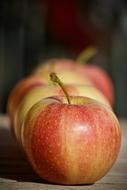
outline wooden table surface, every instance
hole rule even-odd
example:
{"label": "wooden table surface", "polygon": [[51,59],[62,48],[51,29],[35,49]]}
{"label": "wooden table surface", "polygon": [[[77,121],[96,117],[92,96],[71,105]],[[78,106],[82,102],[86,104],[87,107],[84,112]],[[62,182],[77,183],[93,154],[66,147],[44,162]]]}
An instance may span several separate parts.
{"label": "wooden table surface", "polygon": [[108,174],[95,184],[91,185],[68,186],[48,184],[44,182],[36,175],[18,147],[9,127],[9,121],[7,117],[2,115],[0,115],[0,189],[3,190],[13,190],[17,189],[26,190],[31,189],[40,190],[96,190],[127,190],[127,135],[127,120],[120,120],[121,127],[122,131],[122,144],[119,156],[113,167]]}

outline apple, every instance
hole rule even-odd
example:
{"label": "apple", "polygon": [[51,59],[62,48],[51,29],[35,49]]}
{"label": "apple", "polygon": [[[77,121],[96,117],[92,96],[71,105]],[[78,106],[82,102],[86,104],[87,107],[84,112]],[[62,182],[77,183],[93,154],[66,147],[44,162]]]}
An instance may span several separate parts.
{"label": "apple", "polygon": [[74,72],[76,65],[75,61],[74,61],[70,59],[56,58],[51,58],[53,59],[49,59],[49,60],[44,62],[40,64],[34,69],[33,74],[37,73],[40,74],[45,74],[46,72],[46,75],[52,72],[58,72],[58,73],[65,70],[73,70]]}
{"label": "apple", "polygon": [[76,62],[72,60],[68,59],[51,59],[41,64],[34,70],[32,74],[34,75],[38,75],[42,77],[43,79],[47,81],[47,84],[51,84],[51,81],[49,75],[52,72],[56,72],[57,74],[61,79],[64,83],[65,84],[76,84],[85,85],[85,84],[89,85],[93,85],[91,81],[86,77],[78,71],[80,66],[79,64],[76,64]]}
{"label": "apple", "polygon": [[43,99],[32,106],[24,120],[21,133],[21,137],[23,146],[27,156],[32,166],[37,174],[43,179],[48,181],[48,182],[60,184],[66,184],[70,185],[75,184],[92,184],[103,177],[110,170],[114,163],[118,155],[120,146],[121,139],[121,135],[119,123],[116,117],[112,111],[109,107],[104,105],[97,101],[87,97],[75,96],[68,96],[69,100],[62,96],[56,96]]}
{"label": "apple", "polygon": [[82,75],[83,73],[86,78],[87,76],[89,80],[91,80],[93,85],[99,90],[100,90],[107,99],[112,106],[113,106],[114,102],[114,90],[112,82],[107,72],[103,69],[97,66],[91,65],[85,65],[83,69],[82,67]]}
{"label": "apple", "polygon": [[[53,85],[49,85],[45,86],[37,86],[32,89],[27,93],[18,107],[16,112],[15,115],[14,128],[14,132],[19,143],[20,145],[21,143],[21,129],[25,116],[26,118],[27,113],[32,106],[37,102],[43,98],[50,96],[64,95],[63,91],[59,86]],[[79,96],[83,96],[90,97],[97,100],[102,103],[110,107],[110,106],[107,100],[97,89],[92,86],[84,85],[65,85],[65,87],[69,94],[74,96],[78,95]]]}
{"label": "apple", "polygon": [[9,96],[7,104],[7,112],[10,118],[12,125],[14,122],[14,116],[18,106],[22,100],[25,95],[33,88],[36,86],[44,85],[44,79],[43,81],[42,77],[38,76],[29,76],[27,77],[26,77],[18,82],[12,90]]}

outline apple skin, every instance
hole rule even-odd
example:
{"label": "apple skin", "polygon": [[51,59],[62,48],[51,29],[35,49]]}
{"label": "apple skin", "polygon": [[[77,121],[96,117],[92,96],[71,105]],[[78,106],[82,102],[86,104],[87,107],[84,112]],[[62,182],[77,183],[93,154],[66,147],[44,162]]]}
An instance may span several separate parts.
{"label": "apple skin", "polygon": [[112,107],[114,103],[114,90],[112,82],[109,76],[105,70],[97,66],[89,65],[85,65],[83,69],[84,76],[91,80],[94,86],[103,93],[103,94],[107,99],[111,105]]}
{"label": "apple skin", "polygon": [[78,71],[80,67],[81,66],[74,61],[69,59],[51,59],[41,64],[34,70],[32,74],[35,75],[41,76],[46,82],[47,80],[47,84],[51,84],[52,83],[49,76],[51,72],[55,72],[64,84],[69,84],[86,85],[93,85],[91,81],[86,77]]}
{"label": "apple skin", "polygon": [[[22,124],[30,108],[37,102],[43,98],[50,96],[64,95],[63,91],[62,90],[59,86],[52,85],[48,85],[46,86],[37,86],[32,89],[27,93],[18,107],[16,113],[15,112],[14,128],[14,132],[17,139],[20,145],[21,145],[21,132]],[[76,85],[65,85],[65,87],[69,95],[78,96],[76,95],[83,96],[84,96],[92,98],[110,107],[111,109],[110,105],[105,97],[97,89],[92,86]]]}
{"label": "apple skin", "polygon": [[42,78],[38,76],[29,76],[19,81],[12,90],[9,96],[7,104],[7,112],[10,118],[11,122],[12,126],[14,122],[15,111],[16,112],[18,106],[22,100],[25,95],[33,88],[36,86],[44,85],[44,82]]}
{"label": "apple skin", "polygon": [[103,177],[110,170],[114,163],[118,155],[120,146],[121,139],[121,135],[119,123],[117,119],[112,110],[100,103],[90,98],[84,97],[70,97],[71,101],[71,104],[67,104],[66,99],[62,97],[50,97],[40,101],[32,107],[29,111],[23,124],[22,133],[22,141],[24,149],[29,160],[34,169],[39,176],[43,179],[53,183],[62,184],[92,184]]}
{"label": "apple skin", "polygon": [[74,61],[70,59],[66,59],[58,58],[60,59],[56,58],[51,58],[53,59],[50,59],[46,61],[45,62],[40,64],[34,69],[33,74],[36,73],[43,73],[43,74],[45,73],[58,72],[58,73],[65,70],[71,70],[75,71],[76,69],[75,70],[76,65],[75,61]]}

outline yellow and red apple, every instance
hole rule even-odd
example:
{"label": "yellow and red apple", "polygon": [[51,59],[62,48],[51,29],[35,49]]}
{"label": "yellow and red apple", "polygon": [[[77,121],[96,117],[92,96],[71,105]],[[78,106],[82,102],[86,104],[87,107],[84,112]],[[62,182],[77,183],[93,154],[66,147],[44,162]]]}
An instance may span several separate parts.
{"label": "yellow and red apple", "polygon": [[14,122],[14,116],[18,106],[22,100],[25,95],[33,88],[36,86],[44,85],[44,79],[43,81],[42,77],[38,76],[29,76],[27,77],[26,77],[19,81],[12,90],[9,96],[7,104],[7,114],[8,112],[12,125]]}
{"label": "yellow and red apple", "polygon": [[55,72],[63,82],[65,84],[78,84],[83,85],[87,84],[88,85],[92,85],[92,82],[86,77],[78,71],[78,67],[80,67],[80,65],[76,64],[76,62],[72,60],[68,59],[51,59],[46,62],[45,62],[36,68],[32,74],[34,75],[38,75],[42,77],[43,79],[47,81],[47,84],[51,84],[51,81],[49,76],[51,72]]}
{"label": "yellow and red apple", "polygon": [[121,138],[120,128],[118,120],[114,114],[111,109],[97,101],[86,97],[70,96],[70,103],[69,105],[65,97],[56,96],[54,97],[46,98],[33,105],[33,107],[29,110],[22,127],[22,142],[24,149],[31,164],[38,175],[43,179],[53,183],[64,184],[92,184],[103,177],[112,167],[117,157],[119,151]]}

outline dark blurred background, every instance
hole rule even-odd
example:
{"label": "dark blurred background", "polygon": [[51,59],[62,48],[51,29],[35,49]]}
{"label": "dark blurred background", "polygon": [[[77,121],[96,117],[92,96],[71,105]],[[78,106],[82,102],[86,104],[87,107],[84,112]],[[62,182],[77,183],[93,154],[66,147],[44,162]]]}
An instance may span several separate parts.
{"label": "dark blurred background", "polygon": [[76,58],[81,51],[89,46],[94,45],[98,48],[98,53],[91,63],[92,64],[96,64],[105,69],[106,69],[113,81],[115,89],[115,104],[114,108],[119,117],[127,117],[127,108],[126,104],[127,94],[127,63],[126,65],[127,57],[127,1],[125,0],[69,0],[5,0],[1,0],[0,3],[0,112],[5,112],[6,102],[11,89],[20,79],[31,72],[40,62],[53,57]]}

